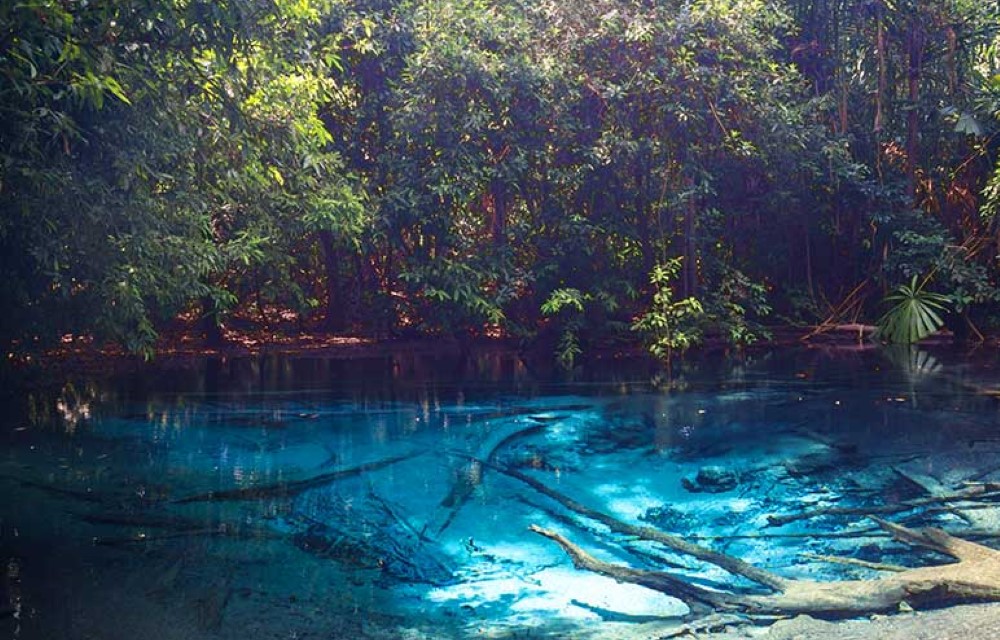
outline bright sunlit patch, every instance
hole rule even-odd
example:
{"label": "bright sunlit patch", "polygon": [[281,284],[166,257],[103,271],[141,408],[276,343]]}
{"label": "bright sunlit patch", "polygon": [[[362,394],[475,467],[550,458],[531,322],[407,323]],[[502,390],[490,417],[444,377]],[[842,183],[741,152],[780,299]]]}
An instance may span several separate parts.
{"label": "bright sunlit patch", "polygon": [[586,606],[575,605],[578,610],[592,615],[594,609],[635,616],[662,616],[666,617],[682,615],[688,612],[688,607],[679,601],[664,594],[635,585],[621,583],[606,577],[583,573],[570,568],[555,567],[540,571],[531,577],[537,582],[539,591],[546,594],[518,601],[511,610],[523,610],[530,605],[537,606],[544,603],[551,609],[564,610],[575,601]]}
{"label": "bright sunlit patch", "polygon": [[528,587],[524,581],[514,576],[473,582],[466,582],[446,587],[429,590],[425,597],[427,601],[441,604],[446,603],[455,603],[475,606],[496,601],[505,597],[522,594]]}
{"label": "bright sunlit patch", "polygon": [[619,515],[628,519],[638,519],[649,510],[662,504],[662,500],[638,488],[636,493],[619,497],[609,498],[607,502],[610,511],[615,514]]}
{"label": "bright sunlit patch", "polygon": [[612,579],[585,573],[566,567],[551,567],[532,572],[520,571],[521,577],[499,577],[434,589],[426,593],[426,600],[438,604],[457,604],[461,606],[477,607],[504,601],[510,601],[509,612],[523,614],[536,614],[538,623],[552,617],[584,619],[599,619],[598,611],[629,616],[654,616],[671,617],[683,615],[689,612],[685,604],[664,594],[635,585],[619,583]]}
{"label": "bright sunlit patch", "polygon": [[727,510],[734,513],[741,513],[746,511],[754,506],[754,502],[752,500],[739,498],[731,500],[726,503]]}
{"label": "bright sunlit patch", "polygon": [[[647,484],[651,482],[654,486],[659,483],[654,480],[650,481],[633,477],[630,484],[611,483],[599,485],[593,489],[593,494],[603,499],[611,513],[629,519],[640,519],[648,510],[663,505],[664,490],[668,490],[672,487],[658,487],[659,491],[653,491]],[[677,483],[677,489],[681,485]]]}

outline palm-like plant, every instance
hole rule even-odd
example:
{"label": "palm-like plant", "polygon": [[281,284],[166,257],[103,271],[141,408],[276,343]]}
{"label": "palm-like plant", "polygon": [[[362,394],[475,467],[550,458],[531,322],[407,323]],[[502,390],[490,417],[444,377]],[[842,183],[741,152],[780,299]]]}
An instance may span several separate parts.
{"label": "palm-like plant", "polygon": [[949,312],[950,298],[946,295],[925,290],[927,279],[918,284],[918,276],[913,276],[911,282],[900,286],[891,294],[885,298],[885,302],[894,304],[879,320],[877,336],[891,343],[908,344],[916,342],[939,330],[945,324],[940,314]]}

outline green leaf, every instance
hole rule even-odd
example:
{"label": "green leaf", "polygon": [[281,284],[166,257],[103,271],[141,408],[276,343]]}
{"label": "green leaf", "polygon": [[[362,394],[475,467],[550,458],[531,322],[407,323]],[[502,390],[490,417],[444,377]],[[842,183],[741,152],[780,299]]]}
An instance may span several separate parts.
{"label": "green leaf", "polygon": [[960,114],[954,128],[954,132],[976,136],[983,136],[984,132],[982,127],[975,117],[971,113],[964,112]]}
{"label": "green leaf", "polygon": [[878,321],[878,336],[889,342],[907,344],[916,342],[936,332],[943,326],[944,322],[938,311],[948,311],[949,298],[941,294],[924,290],[926,282],[918,284],[918,276],[913,276],[909,285],[901,285],[891,294],[885,297],[885,302],[894,304]]}
{"label": "green leaf", "polygon": [[117,98],[122,102],[128,105],[132,104],[128,97],[119,83],[115,78],[108,76],[103,79],[104,88]]}

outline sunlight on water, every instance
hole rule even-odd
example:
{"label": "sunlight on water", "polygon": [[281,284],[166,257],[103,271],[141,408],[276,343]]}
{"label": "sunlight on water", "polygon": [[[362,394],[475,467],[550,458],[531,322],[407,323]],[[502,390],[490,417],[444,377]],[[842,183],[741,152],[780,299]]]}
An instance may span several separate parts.
{"label": "sunlight on water", "polygon": [[[604,526],[565,508],[518,479],[520,473],[595,510],[707,544],[789,577],[832,579],[867,575],[864,568],[822,562],[815,555],[848,555],[917,565],[921,555],[888,541],[862,517],[800,519],[777,526],[773,519],[809,509],[890,503],[920,494],[910,479],[929,476],[952,487],[969,478],[991,479],[1000,445],[996,400],[969,393],[968,379],[990,382],[989,369],[922,359],[895,360],[874,353],[845,360],[801,352],[778,353],[721,367],[681,369],[682,391],[664,391],[639,374],[552,384],[517,376],[387,379],[370,368],[355,375],[320,362],[289,363],[290,377],[250,384],[236,370],[150,376],[149,380],[64,386],[53,396],[38,393],[19,399],[7,414],[0,467],[0,533],[5,571],[0,603],[0,632],[14,638],[171,638],[512,637],[526,629],[559,634],[575,628],[594,633],[613,625],[674,624],[688,606],[662,593],[576,570],[558,547],[527,529],[533,524],[562,532],[604,560],[646,568],[665,567],[701,585],[739,585],[723,571],[644,542],[609,535]],[[944,509],[927,517],[938,526],[951,527],[959,518]],[[978,527],[995,524],[993,509],[974,512]]]}

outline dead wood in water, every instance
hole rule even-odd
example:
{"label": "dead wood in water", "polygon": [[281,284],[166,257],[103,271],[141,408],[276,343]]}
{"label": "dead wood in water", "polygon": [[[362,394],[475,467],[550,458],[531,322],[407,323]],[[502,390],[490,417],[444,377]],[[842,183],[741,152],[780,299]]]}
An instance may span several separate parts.
{"label": "dead wood in water", "polygon": [[756,583],[778,589],[782,588],[786,580],[772,573],[749,564],[740,559],[725,555],[648,526],[638,526],[623,522],[609,515],[590,508],[551,488],[539,481],[516,470],[480,461],[480,463],[528,485],[538,492],[554,500],[566,508],[608,527],[612,532],[658,543],[676,552],[716,565],[735,575],[742,576]]}
{"label": "dead wood in water", "polygon": [[543,430],[547,425],[547,420],[532,419],[532,422],[515,422],[509,429],[500,428],[479,445],[475,456],[465,456],[469,462],[464,468],[456,470],[452,488],[439,505],[448,511],[435,513],[425,526],[425,530],[429,529],[439,536],[448,528],[463,507],[471,497],[482,478],[482,461],[493,463],[502,448],[519,439]]}
{"label": "dead wood in water", "polygon": [[987,492],[984,485],[973,485],[964,490],[949,494],[942,494],[921,498],[903,501],[895,504],[854,507],[825,507],[782,515],[768,515],[768,522],[770,526],[780,526],[794,522],[822,516],[887,514],[900,513],[927,506],[938,505],[945,503],[972,501],[976,502],[993,499],[1000,498],[1000,492]]}
{"label": "dead wood in water", "polygon": [[303,480],[221,491],[213,491],[175,500],[174,504],[185,504],[199,502],[208,502],[254,500],[261,500],[292,497],[310,489],[329,484],[342,479],[358,476],[368,472],[378,470],[421,455],[420,451],[366,463],[309,478]]}
{"label": "dead wood in water", "polygon": [[938,529],[915,530],[872,518],[898,541],[914,546],[921,546],[955,558],[957,563],[908,569],[878,579],[829,582],[806,580],[787,580],[771,594],[760,595],[713,591],[696,586],[684,578],[663,572],[636,569],[598,560],[557,532],[532,525],[531,530],[558,543],[577,567],[624,582],[637,584],[662,592],[682,600],[695,612],[704,612],[706,608],[717,611],[737,611],[754,614],[850,616],[898,610],[901,604],[937,606],[967,602],[1000,602],[1000,552],[950,535]]}
{"label": "dead wood in water", "polygon": [[204,589],[192,602],[196,613],[199,624],[202,628],[208,631],[218,632],[222,625],[224,613],[233,593],[232,582],[232,577],[226,577]]}
{"label": "dead wood in water", "polygon": [[93,544],[101,546],[120,546],[158,542],[166,540],[198,538],[203,537],[228,537],[240,539],[265,540],[272,540],[283,539],[287,536],[262,529],[255,529],[247,531],[231,526],[217,526],[197,529],[187,529],[165,533],[149,535],[140,533],[135,535],[122,537],[97,537],[93,538]]}
{"label": "dead wood in water", "polygon": [[802,553],[801,557],[812,560],[836,564],[861,567],[877,571],[898,572],[904,572],[909,568],[898,565],[871,562],[850,557],[834,556],[809,553]]}
{"label": "dead wood in water", "polygon": [[844,617],[898,610],[902,604],[918,606],[941,606],[966,602],[1000,602],[1000,552],[934,528],[912,529],[869,516],[881,529],[898,541],[911,546],[925,548],[958,560],[950,564],[912,568],[867,564],[868,568],[894,572],[874,579],[827,582],[785,578],[755,567],[738,558],[706,548],[652,528],[632,525],[583,505],[537,480],[513,470],[498,468],[501,472],[526,484],[572,511],[604,524],[613,532],[660,543],[675,551],[698,559],[735,575],[745,577],[768,589],[770,593],[762,594],[731,590],[709,589],[682,575],[660,571],[640,569],[599,560],[558,532],[531,524],[532,531],[557,543],[572,560],[576,567],[624,582],[636,584],[676,597],[686,603],[694,614],[737,612],[753,615],[788,615],[807,614],[831,617]]}
{"label": "dead wood in water", "polygon": [[206,522],[169,515],[140,514],[126,513],[91,513],[77,515],[80,519],[91,524],[127,527],[142,527],[179,530],[180,531],[206,528]]}
{"label": "dead wood in water", "polygon": [[[893,471],[912,485],[932,498],[945,498],[952,494],[951,490],[933,476],[893,466]],[[984,516],[981,512],[975,510],[984,506],[995,506],[990,504],[984,505],[981,501],[971,504],[959,505],[946,501],[939,507],[963,520],[971,527],[990,526],[993,521],[989,514]],[[996,491],[996,486],[991,489],[984,485],[979,485],[974,487],[966,487],[964,491],[974,490],[983,492],[985,496],[991,491]]]}
{"label": "dead wood in water", "polygon": [[830,313],[826,319],[807,334],[800,337],[800,341],[807,342],[817,336],[832,331],[839,330],[855,335],[858,342],[862,342],[866,334],[870,335],[875,328],[860,324],[857,321],[861,313],[864,301],[867,294],[865,290],[868,286],[869,278],[858,283],[836,307],[831,306]]}
{"label": "dead wood in water", "polygon": [[93,503],[103,503],[109,501],[109,498],[101,494],[87,490],[72,489],[26,479],[22,479],[10,478],[19,482],[21,486],[42,491],[58,497]]}
{"label": "dead wood in water", "polygon": [[545,408],[533,407],[514,407],[484,414],[473,414],[469,420],[477,422],[502,418],[510,419],[510,423],[499,427],[489,433],[478,445],[474,454],[459,452],[454,454],[469,460],[467,465],[454,471],[453,483],[449,492],[440,503],[441,510],[431,516],[424,528],[439,536],[447,529],[481,483],[482,479],[482,467],[479,461],[495,462],[500,451],[515,441],[543,430],[551,423],[560,419],[560,414],[593,409],[593,404],[569,404]]}

